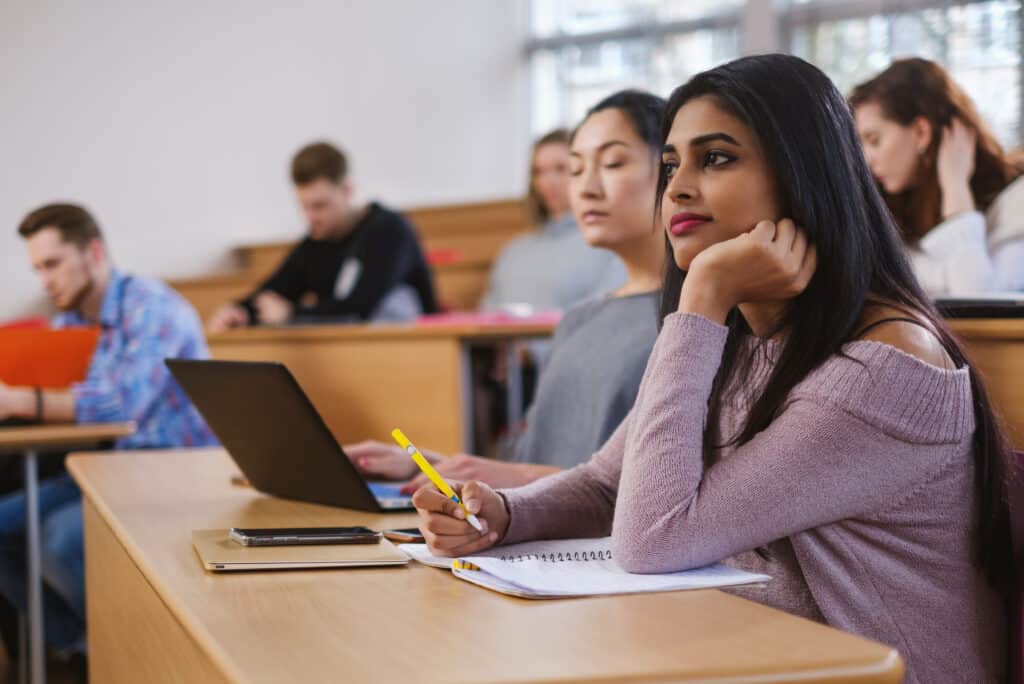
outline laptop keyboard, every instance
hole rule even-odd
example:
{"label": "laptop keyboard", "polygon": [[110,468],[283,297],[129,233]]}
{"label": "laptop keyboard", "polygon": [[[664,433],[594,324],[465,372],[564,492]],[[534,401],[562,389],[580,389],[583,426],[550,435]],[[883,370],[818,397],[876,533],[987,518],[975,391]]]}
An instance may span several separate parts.
{"label": "laptop keyboard", "polygon": [[388,510],[403,509],[407,509],[412,508],[411,497],[403,497],[399,498],[376,498],[381,508]]}
{"label": "laptop keyboard", "polygon": [[392,483],[374,482],[367,482],[368,486],[382,508],[390,510],[412,508],[411,497],[400,494],[401,485]]}

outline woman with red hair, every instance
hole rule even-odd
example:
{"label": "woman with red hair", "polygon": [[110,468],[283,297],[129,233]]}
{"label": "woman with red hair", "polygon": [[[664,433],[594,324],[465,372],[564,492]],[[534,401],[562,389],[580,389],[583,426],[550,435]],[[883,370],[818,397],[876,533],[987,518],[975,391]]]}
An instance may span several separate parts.
{"label": "woman with red hair", "polygon": [[896,60],[887,70],[855,88],[850,99],[867,161],[908,247],[916,275],[929,294],[937,296],[1004,290],[1024,290],[1024,183],[1019,180],[1021,170],[1008,157],[978,113],[971,99],[941,66],[922,58]]}

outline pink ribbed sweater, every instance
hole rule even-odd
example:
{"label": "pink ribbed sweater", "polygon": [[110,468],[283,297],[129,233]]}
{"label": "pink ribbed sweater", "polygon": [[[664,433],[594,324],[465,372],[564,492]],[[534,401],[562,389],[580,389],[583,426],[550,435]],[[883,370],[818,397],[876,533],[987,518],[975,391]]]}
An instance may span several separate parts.
{"label": "pink ribbed sweater", "polygon": [[[613,535],[613,556],[627,571],[656,573],[685,569],[721,561],[774,576],[765,588],[738,591],[747,597],[896,647],[907,664],[907,683],[998,681],[1004,671],[1005,634],[1003,606],[972,563],[972,534],[975,511],[971,439],[974,428],[972,397],[967,369],[941,370],[890,346],[872,341],[852,341],[794,388],[777,419],[748,443],[723,449],[719,462],[705,472],[701,455],[707,403],[727,337],[727,328],[695,314],[669,315],[652,354],[633,410],[601,450],[586,464],[520,488],[502,491],[512,516],[503,544],[533,539]],[[750,373],[726,392],[721,435],[733,436],[770,373],[777,344],[749,339],[746,350],[754,356]]]}

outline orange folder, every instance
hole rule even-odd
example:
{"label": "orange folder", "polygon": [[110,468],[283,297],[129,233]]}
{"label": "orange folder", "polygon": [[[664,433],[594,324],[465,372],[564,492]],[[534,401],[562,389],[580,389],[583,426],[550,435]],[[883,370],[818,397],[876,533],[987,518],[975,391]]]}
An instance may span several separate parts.
{"label": "orange folder", "polygon": [[12,328],[0,329],[0,381],[11,386],[35,386],[49,388],[64,388],[85,379],[100,333],[99,327],[77,327],[57,330],[50,329]]}

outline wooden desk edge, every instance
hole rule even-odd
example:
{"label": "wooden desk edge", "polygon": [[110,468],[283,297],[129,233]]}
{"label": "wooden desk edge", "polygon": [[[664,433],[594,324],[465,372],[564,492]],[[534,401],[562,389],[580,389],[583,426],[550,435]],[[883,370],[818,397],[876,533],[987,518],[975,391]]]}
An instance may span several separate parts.
{"label": "wooden desk edge", "polygon": [[[901,684],[905,673],[905,665],[897,650],[890,647],[883,658],[875,664],[855,667],[845,667],[833,668],[805,673],[801,676],[808,682],[837,680],[853,682],[870,678],[877,682],[876,677],[890,676],[885,681],[891,684]],[[771,676],[763,678],[764,684],[768,684],[777,678]]]}
{"label": "wooden desk edge", "polygon": [[456,323],[452,324],[435,324],[333,325],[329,324],[280,327],[259,327],[247,328],[209,335],[208,340],[210,345],[223,344],[240,344],[279,340],[300,341],[334,339],[445,338],[499,339],[513,337],[549,337],[556,327],[555,323],[507,323],[498,324]]}
{"label": "wooden desk edge", "polygon": [[1002,319],[980,319],[954,318],[952,319],[945,319],[946,325],[958,336],[962,338],[1024,341],[1024,318]]}
{"label": "wooden desk edge", "polygon": [[[5,453],[50,446],[74,446],[126,436],[135,432],[136,426],[134,422],[92,424],[66,423],[42,424],[0,428],[0,452]],[[5,440],[11,433],[15,434],[18,439],[12,439],[10,445]],[[7,431],[9,435],[2,435]]]}
{"label": "wooden desk edge", "polygon": [[[315,324],[292,326],[247,328],[209,335],[209,343],[242,343],[272,340],[366,339],[402,337],[459,337],[479,339],[513,337],[538,337],[551,335],[558,323],[535,321],[488,323],[465,322],[414,324]],[[951,319],[946,322],[957,336],[981,339],[1024,340],[1024,319]]]}
{"label": "wooden desk edge", "polygon": [[199,649],[208,655],[213,663],[227,679],[238,682],[242,682],[247,680],[244,674],[218,645],[214,635],[203,627],[202,623],[192,618],[189,612],[176,598],[173,592],[163,585],[158,576],[146,561],[141,551],[133,542],[127,532],[119,523],[116,517],[80,470],[80,464],[96,458],[103,458],[102,454],[85,452],[70,454],[67,459],[67,468],[85,497],[86,496],[139,571],[171,613],[185,628],[191,639]]}
{"label": "wooden desk edge", "polygon": [[168,279],[167,284],[176,289],[180,287],[241,286],[254,286],[259,283],[259,278],[243,270],[238,270],[212,274]]}

